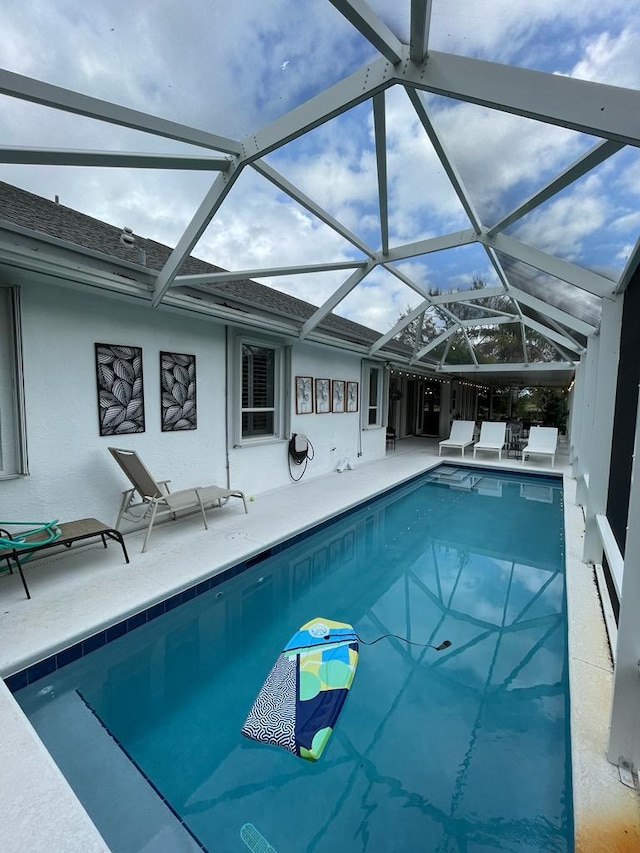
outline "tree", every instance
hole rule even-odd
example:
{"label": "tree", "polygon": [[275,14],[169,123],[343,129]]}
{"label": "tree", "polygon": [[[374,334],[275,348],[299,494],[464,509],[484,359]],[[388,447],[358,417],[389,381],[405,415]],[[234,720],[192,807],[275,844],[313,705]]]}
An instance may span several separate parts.
{"label": "tree", "polygon": [[[423,347],[436,337],[441,331],[437,327],[431,313],[426,312],[422,315],[420,315],[406,325],[395,337],[396,340],[400,341],[410,347],[414,346],[417,337],[419,337],[418,348]],[[406,310],[399,315],[397,321],[399,322],[409,315],[413,310],[411,306],[407,306]],[[437,289],[430,288],[429,295],[434,296],[439,295],[440,291]]]}
{"label": "tree", "polygon": [[568,415],[567,393],[565,389],[551,388],[531,388],[525,394],[521,395],[516,404],[515,413],[524,419],[537,418],[547,426],[557,426],[560,432],[565,432]]}
{"label": "tree", "polygon": [[[413,320],[398,333],[396,338],[412,348],[419,332],[418,350],[427,345],[455,322],[450,315],[459,320],[490,320],[492,316],[498,317],[510,313],[514,318],[513,323],[502,323],[491,326],[468,327],[465,332],[458,330],[446,341],[434,348],[431,354],[438,361],[446,354],[445,364],[463,364],[472,362],[470,345],[480,363],[519,363],[526,360],[523,349],[523,339],[519,322],[520,316],[515,311],[513,299],[506,294],[475,299],[472,304],[457,302],[435,308],[423,315],[422,327],[420,317]],[[557,359],[557,350],[542,334],[525,327],[525,339],[528,361],[552,361]],[[469,300],[473,299],[473,292],[487,288],[487,281],[479,275],[475,275],[469,293]],[[442,292],[440,288],[429,288],[429,296],[440,296]],[[406,310],[399,315],[398,320],[406,318],[412,310],[408,305]]]}

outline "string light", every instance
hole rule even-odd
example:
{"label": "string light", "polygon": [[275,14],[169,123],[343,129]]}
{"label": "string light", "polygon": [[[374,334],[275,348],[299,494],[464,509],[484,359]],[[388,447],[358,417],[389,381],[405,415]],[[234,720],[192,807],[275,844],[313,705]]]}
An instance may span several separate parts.
{"label": "string light", "polygon": [[449,385],[455,383],[461,387],[471,388],[481,392],[487,392],[491,390],[490,386],[483,385],[476,382],[472,382],[465,380],[458,380],[439,377],[434,375],[424,374],[417,374],[409,371],[405,371],[397,369],[391,369],[390,374],[395,378],[420,379],[427,382]]}

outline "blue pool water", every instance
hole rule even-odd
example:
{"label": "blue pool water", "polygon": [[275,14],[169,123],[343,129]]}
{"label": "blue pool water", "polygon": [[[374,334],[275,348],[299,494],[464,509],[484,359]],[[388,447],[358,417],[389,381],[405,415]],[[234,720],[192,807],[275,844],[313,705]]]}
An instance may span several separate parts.
{"label": "blue pool water", "polygon": [[[360,851],[406,853],[563,852],[573,850],[562,495],[561,480],[446,465],[340,518],[223,584],[15,694],[114,852],[198,850],[247,852],[262,837],[279,853]],[[278,748],[246,740],[239,734],[247,712],[281,648],[300,625],[316,616],[352,623],[365,641],[389,632],[424,645],[452,641],[442,653],[393,638],[360,648],[360,663],[345,706],[320,762],[312,765]]]}

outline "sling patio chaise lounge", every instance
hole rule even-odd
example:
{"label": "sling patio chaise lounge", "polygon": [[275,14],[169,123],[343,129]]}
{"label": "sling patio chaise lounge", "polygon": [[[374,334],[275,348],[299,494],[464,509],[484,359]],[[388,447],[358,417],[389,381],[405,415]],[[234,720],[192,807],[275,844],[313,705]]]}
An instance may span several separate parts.
{"label": "sling patio chaise lounge", "polygon": [[473,437],[475,426],[475,421],[453,420],[449,438],[439,442],[439,457],[443,448],[456,448],[461,450],[461,455],[464,456],[465,448],[473,444]]}
{"label": "sling patio chaise lounge", "polygon": [[[18,570],[27,598],[32,598],[23,572],[23,562],[43,550],[57,546],[64,546],[69,549],[74,542],[100,537],[106,549],[108,538],[121,544],[126,563],[130,562],[122,535],[118,530],[110,527],[94,518],[85,518],[78,520],[59,524],[57,520],[35,526],[30,523],[0,521],[0,560],[5,560],[13,574],[12,560]],[[18,531],[10,532],[8,527],[20,527]]]}
{"label": "sling patio chaise lounge", "polygon": [[[215,485],[194,487],[173,492],[168,487],[169,480],[156,481],[146,467],[135,451],[109,447],[110,452],[131,483],[131,488],[122,492],[122,499],[115,526],[117,530],[123,518],[134,522],[149,519],[142,549],[142,553],[146,550],[154,523],[158,513],[171,513],[174,518],[178,511],[199,509],[202,515],[204,526],[208,530],[205,509],[214,505],[221,506],[231,497],[241,498],[246,514],[248,510],[244,493],[238,490],[226,489]],[[139,508],[143,508],[141,513],[135,512]]]}
{"label": "sling patio chaise lounge", "polygon": [[479,440],[473,447],[475,460],[477,450],[492,452],[497,452],[499,460],[501,460],[501,454],[506,438],[506,422],[482,422]]}
{"label": "sling patio chaise lounge", "polygon": [[557,448],[558,432],[557,427],[531,427],[529,434],[528,443],[522,448],[522,462],[524,466],[527,455],[546,456],[551,458],[551,464],[553,468],[555,464],[555,456]]}

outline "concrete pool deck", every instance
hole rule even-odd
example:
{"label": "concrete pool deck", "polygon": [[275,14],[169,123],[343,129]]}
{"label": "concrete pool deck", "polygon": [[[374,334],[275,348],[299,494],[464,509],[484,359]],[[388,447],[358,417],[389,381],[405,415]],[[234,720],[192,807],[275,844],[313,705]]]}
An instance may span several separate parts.
{"label": "concrete pool deck", "polygon": [[[155,528],[146,554],[140,553],[144,534],[140,531],[126,536],[131,565],[125,565],[120,548],[111,546],[105,551],[100,543],[49,556],[28,566],[27,573],[32,599],[27,601],[18,575],[0,577],[0,675],[6,677],[201,580],[430,467],[439,461],[458,462],[459,454],[451,453],[438,460],[436,439],[403,439],[384,459],[315,479],[304,478],[291,487],[259,495],[250,503],[248,516],[236,502],[208,513],[209,531],[204,530],[198,515]],[[555,471],[564,478],[569,622],[569,661],[576,852],[581,853],[629,853],[640,850],[640,794],[620,783],[618,770],[605,759],[613,667],[592,568],[581,562],[584,527],[582,510],[575,506],[575,482],[571,477],[566,455],[559,454]],[[81,853],[109,850],[4,684],[0,684],[0,789],[5,817],[0,824],[0,849],[6,853]],[[493,454],[478,458],[477,465],[529,471],[551,471],[547,467],[505,459],[498,464]]]}

